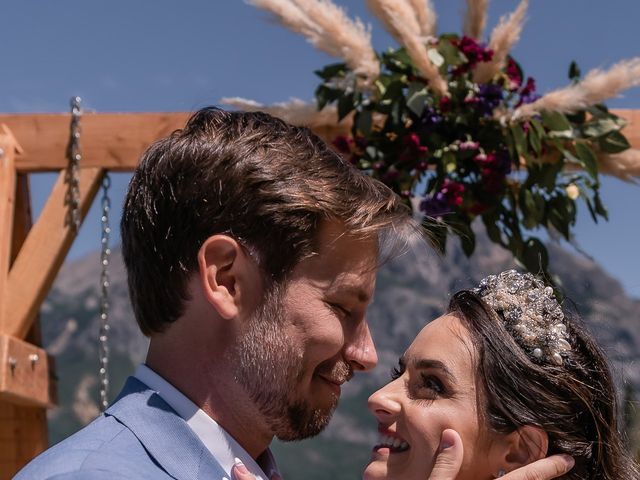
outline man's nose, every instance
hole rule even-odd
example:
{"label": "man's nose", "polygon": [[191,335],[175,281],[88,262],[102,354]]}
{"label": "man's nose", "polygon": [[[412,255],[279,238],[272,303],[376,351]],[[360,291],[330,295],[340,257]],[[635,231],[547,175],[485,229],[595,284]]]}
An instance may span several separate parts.
{"label": "man's nose", "polygon": [[351,338],[345,347],[345,360],[353,366],[354,371],[366,371],[372,369],[378,363],[378,358],[374,343],[367,322],[363,321],[358,326],[353,333]]}

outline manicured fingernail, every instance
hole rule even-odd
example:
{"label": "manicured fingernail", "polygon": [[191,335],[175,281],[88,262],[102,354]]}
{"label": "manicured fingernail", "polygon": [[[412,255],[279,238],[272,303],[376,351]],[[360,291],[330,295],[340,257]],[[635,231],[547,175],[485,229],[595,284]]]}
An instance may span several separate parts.
{"label": "manicured fingernail", "polygon": [[248,474],[249,472],[245,465],[243,463],[240,459],[236,457],[234,460],[235,466],[236,466],[239,473],[244,474]]}
{"label": "manicured fingernail", "polygon": [[564,454],[562,455],[561,456],[563,460],[564,460],[567,465],[567,470],[570,470],[575,464],[575,460],[572,456]]}

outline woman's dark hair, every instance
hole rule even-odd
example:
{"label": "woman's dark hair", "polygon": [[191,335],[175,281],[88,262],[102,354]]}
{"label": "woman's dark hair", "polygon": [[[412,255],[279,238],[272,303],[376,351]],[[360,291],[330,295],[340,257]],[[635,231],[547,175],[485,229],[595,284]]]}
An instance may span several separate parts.
{"label": "woman's dark hair", "polygon": [[621,434],[618,429],[618,411],[615,387],[605,355],[577,318],[565,318],[569,342],[572,346],[562,365],[533,361],[509,332],[501,313],[495,311],[473,292],[465,290],[454,294],[449,305],[449,312],[457,317],[469,332],[477,353],[478,381],[486,407],[480,409],[490,429],[500,433],[511,433],[521,426],[530,425],[538,427],[547,432],[549,440],[548,454],[570,454],[576,461],[574,468],[562,478],[571,479],[628,480],[640,478],[637,467],[629,457]]}

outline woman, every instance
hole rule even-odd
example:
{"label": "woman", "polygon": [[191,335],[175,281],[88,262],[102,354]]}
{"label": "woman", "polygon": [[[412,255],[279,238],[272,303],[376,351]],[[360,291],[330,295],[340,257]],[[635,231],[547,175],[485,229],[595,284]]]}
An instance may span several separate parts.
{"label": "woman", "polygon": [[370,397],[369,408],[378,420],[379,439],[364,473],[364,480],[393,479],[425,479],[434,469],[444,432],[455,430],[461,439],[464,453],[456,479],[528,478],[509,474],[550,455],[565,454],[575,458],[575,466],[562,479],[640,479],[637,468],[627,455],[617,427],[618,414],[615,390],[604,355],[578,321],[565,317],[550,288],[529,274],[521,274],[512,270],[484,279],[476,290],[458,292],[452,297],[447,313],[426,326],[401,358],[391,382]]}

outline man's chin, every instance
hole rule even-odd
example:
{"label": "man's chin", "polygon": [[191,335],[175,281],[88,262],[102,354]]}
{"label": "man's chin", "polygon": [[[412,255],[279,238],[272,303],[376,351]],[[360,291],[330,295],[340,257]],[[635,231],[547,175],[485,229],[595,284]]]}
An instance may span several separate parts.
{"label": "man's chin", "polygon": [[334,412],[337,401],[329,408],[314,408],[307,404],[299,403],[289,406],[287,413],[286,425],[280,425],[281,428],[276,428],[275,435],[280,441],[297,441],[316,436],[324,430],[328,424]]}

